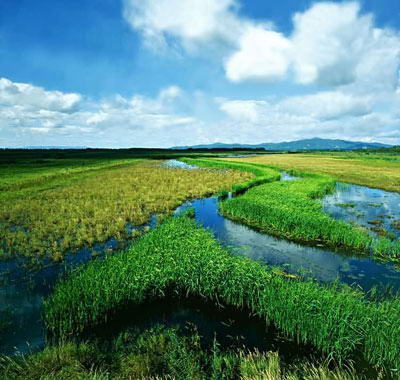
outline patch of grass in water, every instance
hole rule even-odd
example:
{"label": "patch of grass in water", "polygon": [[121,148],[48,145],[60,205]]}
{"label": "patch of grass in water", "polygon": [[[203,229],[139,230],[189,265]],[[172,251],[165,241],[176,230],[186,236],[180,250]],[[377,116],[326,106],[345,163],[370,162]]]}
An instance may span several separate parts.
{"label": "patch of grass in water", "polygon": [[378,208],[384,205],[382,204],[384,203],[368,203],[367,206],[371,207]]}
{"label": "patch of grass in water", "polygon": [[[302,177],[296,181],[267,183],[248,190],[244,195],[231,199],[225,200],[220,203],[220,210],[224,216],[260,230],[269,234],[302,243],[306,243],[328,248],[338,248],[348,250],[354,250],[367,254],[371,253],[380,259],[391,261],[400,260],[400,240],[392,241],[384,237],[374,238],[369,235],[366,229],[358,225],[336,220],[323,212],[321,203],[315,201],[334,191],[336,187],[336,180],[328,176],[294,171],[290,173]],[[246,170],[247,162],[237,162],[207,159],[209,160],[202,160],[204,165],[214,165],[212,161],[216,162],[221,168],[225,164],[229,165],[237,164],[241,165],[241,170]],[[254,164],[259,170],[262,165]]]}
{"label": "patch of grass in water", "polygon": [[356,203],[352,202],[348,202],[350,203],[337,203],[334,205],[342,208],[352,208],[356,207]]}
{"label": "patch of grass in water", "polygon": [[400,230],[400,219],[398,220],[393,221],[393,223],[391,225],[392,228],[398,230]]}
{"label": "patch of grass in water", "polygon": [[113,319],[129,305],[140,305],[147,301],[162,298],[171,291],[181,295],[193,295],[241,309],[246,308],[260,317],[272,322],[284,333],[300,342],[311,344],[339,362],[347,361],[359,353],[372,365],[381,368],[400,368],[400,327],[398,323],[400,316],[400,302],[398,298],[383,302],[370,302],[354,294],[353,290],[338,284],[320,285],[310,280],[289,279],[252,260],[230,255],[226,249],[220,246],[209,232],[199,227],[190,218],[176,217],[166,221],[161,226],[145,235],[126,252],[88,265],[57,285],[53,294],[45,303],[45,320],[48,331],[54,337],[67,340],[81,335],[86,331]]}

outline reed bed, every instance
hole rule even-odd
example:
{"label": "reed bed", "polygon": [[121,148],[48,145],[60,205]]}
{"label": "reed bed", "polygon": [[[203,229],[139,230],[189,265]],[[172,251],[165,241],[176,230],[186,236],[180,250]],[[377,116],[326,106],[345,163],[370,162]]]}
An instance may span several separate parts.
{"label": "reed bed", "polygon": [[344,380],[363,379],[366,377],[357,375],[354,369],[329,368],[325,363],[295,363],[288,365],[282,361],[277,352],[269,352],[247,351],[243,349],[227,350],[220,349],[216,340],[212,348],[201,347],[201,337],[195,332],[189,336],[183,336],[178,330],[161,326],[157,326],[141,334],[130,332],[121,333],[110,345],[104,346],[95,342],[77,344],[69,343],[54,347],[48,347],[42,352],[30,355],[0,358],[0,375],[2,379],[41,379],[45,378],[70,379],[192,379],[232,379],[307,380],[320,379]]}
{"label": "reed bed", "polygon": [[[68,175],[58,167],[55,173],[38,175],[36,179],[26,179],[2,186],[11,186],[10,194],[26,187],[32,190],[30,194],[11,199],[0,199],[0,258],[21,255],[37,258],[47,256],[60,261],[65,253],[106,241],[110,239],[125,240],[133,237],[126,227],[128,224],[139,225],[147,222],[153,213],[168,213],[187,199],[206,196],[250,179],[254,175],[241,171],[218,171],[210,169],[190,171],[179,169],[168,169],[161,167],[157,161],[143,160],[115,163],[105,167],[97,165],[89,169],[71,168],[72,174]],[[37,180],[40,188],[51,177],[58,184],[53,188],[47,188],[43,191],[37,191]],[[78,177],[74,175],[80,170],[91,175]],[[62,176],[66,177],[64,182],[60,182]]]}
{"label": "reed bed", "polygon": [[44,305],[44,318],[49,334],[56,340],[67,340],[80,336],[94,327],[102,325],[115,318],[128,308],[134,305],[139,312],[142,303],[164,297],[171,292],[182,296],[189,295],[197,296],[226,305],[247,309],[276,326],[284,333],[300,342],[312,344],[331,358],[341,362],[360,355],[373,366],[389,369],[400,369],[400,327],[398,323],[400,316],[400,303],[398,299],[378,303],[367,301],[351,289],[338,284],[330,285],[321,285],[309,280],[290,280],[249,259],[232,255],[217,242],[209,232],[197,226],[193,220],[185,217],[174,217],[166,220],[162,225],[145,235],[126,252],[107,258],[103,261],[92,262],[57,285],[54,292]]}

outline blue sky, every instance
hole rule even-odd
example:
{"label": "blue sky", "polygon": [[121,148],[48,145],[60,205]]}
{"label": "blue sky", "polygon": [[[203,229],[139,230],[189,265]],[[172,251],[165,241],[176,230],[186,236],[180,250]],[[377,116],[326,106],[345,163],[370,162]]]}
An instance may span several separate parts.
{"label": "blue sky", "polygon": [[179,0],[43,0],[36,2],[29,0],[1,0],[0,12],[0,146],[51,145],[77,145],[114,147],[137,146],[164,146],[205,143],[218,141],[249,143],[289,140],[313,136],[393,143],[400,144],[400,93],[398,80],[400,61],[400,2],[396,0],[366,0],[361,2],[285,0],[277,2],[261,0],[187,0],[184,7]]}

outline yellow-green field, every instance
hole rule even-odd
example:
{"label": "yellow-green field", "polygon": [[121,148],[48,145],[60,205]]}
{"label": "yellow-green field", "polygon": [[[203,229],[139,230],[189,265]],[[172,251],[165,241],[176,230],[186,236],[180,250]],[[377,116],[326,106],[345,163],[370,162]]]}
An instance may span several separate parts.
{"label": "yellow-green field", "polygon": [[229,188],[233,185],[247,180],[254,175],[241,171],[194,170],[169,169],[161,166],[161,161],[149,160],[131,160],[117,163],[108,162],[108,166],[97,165],[89,169],[83,168],[75,168],[44,172],[39,168],[38,172],[32,172],[27,176],[23,173],[18,176],[9,176],[8,181],[3,182],[3,196],[0,200],[0,239],[2,243],[0,250],[0,256],[20,254],[36,257],[46,254],[57,260],[66,252],[113,238],[119,240],[131,237],[126,230],[127,223],[138,225],[145,223],[153,213],[167,213],[189,198],[202,197]]}
{"label": "yellow-green field", "polygon": [[224,158],[224,160],[229,160],[241,162],[249,162],[279,167],[287,170],[292,169],[307,172],[311,172],[331,175],[340,181],[392,191],[400,192],[400,161],[392,161],[375,158],[367,159],[363,156],[354,154],[346,158],[332,153],[330,154],[272,154],[242,158]]}

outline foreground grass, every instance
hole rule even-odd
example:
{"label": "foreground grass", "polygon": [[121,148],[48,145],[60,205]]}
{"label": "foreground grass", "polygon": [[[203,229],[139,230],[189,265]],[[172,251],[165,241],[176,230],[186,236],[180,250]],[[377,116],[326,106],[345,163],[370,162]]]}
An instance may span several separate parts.
{"label": "foreground grass", "polygon": [[53,294],[45,303],[44,317],[48,331],[56,340],[67,340],[80,336],[94,327],[102,325],[115,318],[128,307],[164,297],[169,294],[201,296],[211,301],[247,309],[273,323],[285,333],[301,342],[312,344],[326,354],[340,362],[360,355],[373,366],[388,369],[400,369],[400,327],[398,323],[400,315],[400,299],[395,299],[380,303],[369,302],[354,294],[352,290],[335,285],[320,285],[311,281],[289,280],[268,270],[260,264],[245,258],[230,255],[207,231],[197,226],[195,222],[185,217],[176,217],[168,220],[156,229],[145,235],[126,252],[88,265],[57,285]]}
{"label": "foreground grass", "polygon": [[[241,171],[231,171],[227,172],[211,170],[186,171],[179,169],[167,169],[160,166],[159,162],[148,160],[138,160],[104,164],[96,163],[66,169],[59,165],[52,169],[40,170],[35,174],[30,174],[23,170],[19,177],[13,172],[9,180],[2,182],[4,193],[14,195],[13,199],[5,197],[0,200],[0,257],[14,256],[20,254],[33,257],[49,256],[57,260],[62,259],[63,253],[87,246],[104,242],[111,238],[122,240],[132,237],[125,228],[127,224],[139,225],[146,222],[153,213],[167,213],[189,198],[206,196],[250,179],[252,174]],[[22,196],[14,197],[20,190],[24,192]],[[48,181],[53,185],[48,188]]]}
{"label": "foreground grass", "polygon": [[159,326],[140,334],[126,332],[117,337],[109,346],[93,343],[85,343],[79,344],[69,343],[46,349],[40,353],[22,356],[0,358],[0,378],[5,379],[105,379],[200,379],[267,379],[271,380],[322,379],[336,379],[341,380],[360,379],[353,370],[328,369],[326,365],[306,363],[283,366],[278,353],[270,352],[264,353],[241,350],[221,351],[216,341],[211,349],[201,348],[201,338],[195,333],[189,336],[181,336],[176,329],[166,329]]}
{"label": "foreground grass", "polygon": [[[274,154],[242,158],[223,158],[227,160],[244,163],[252,163],[261,164],[279,167],[286,170],[295,169],[300,171],[318,173],[330,175],[341,181],[361,185],[392,191],[400,192],[400,161],[393,161],[375,158],[366,159],[371,156],[353,153],[329,153],[319,154],[315,153],[313,154]],[[388,158],[385,154],[383,158]]]}

